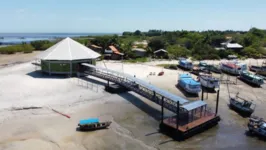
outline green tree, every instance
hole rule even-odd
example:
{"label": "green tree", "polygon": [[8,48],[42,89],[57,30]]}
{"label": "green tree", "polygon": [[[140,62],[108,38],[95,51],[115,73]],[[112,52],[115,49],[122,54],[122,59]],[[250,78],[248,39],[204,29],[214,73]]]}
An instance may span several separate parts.
{"label": "green tree", "polygon": [[141,36],[142,34],[140,30],[136,30],[134,33],[135,36]]}
{"label": "green tree", "polygon": [[190,51],[184,47],[182,47],[178,45],[170,45],[172,46],[168,46],[167,49],[168,52],[171,58],[186,57],[190,55]]}
{"label": "green tree", "polygon": [[256,58],[260,56],[259,52],[254,48],[252,47],[247,47],[243,49],[243,54],[248,57]]}
{"label": "green tree", "polygon": [[161,49],[164,49],[166,46],[166,44],[164,40],[160,37],[154,37],[156,38],[152,38],[148,44],[148,45],[153,51]]}

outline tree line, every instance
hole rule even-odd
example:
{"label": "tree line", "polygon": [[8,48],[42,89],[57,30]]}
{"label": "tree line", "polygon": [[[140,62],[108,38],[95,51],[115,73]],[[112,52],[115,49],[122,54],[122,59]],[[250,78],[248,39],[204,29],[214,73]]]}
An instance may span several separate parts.
{"label": "tree line", "polygon": [[[224,31],[217,31],[213,30],[198,32],[200,31],[174,31],[150,30],[147,32],[142,32],[138,30],[134,32],[123,32],[122,37],[126,37],[135,36],[145,37],[149,42],[149,48],[153,51],[157,50],[162,48],[168,50],[170,56],[176,58],[181,56],[186,57],[190,56],[196,59],[217,59],[224,58],[231,54],[237,55],[241,57],[249,57],[258,58],[266,55],[266,31],[256,28],[252,28],[248,31],[234,31],[230,30]],[[245,48],[241,51],[237,52],[230,50],[217,50],[214,48],[221,47],[222,42],[227,42],[230,36],[231,42],[240,44]]]}
{"label": "tree line", "polygon": [[[113,45],[120,51],[125,54],[125,58],[133,58],[134,54],[131,50],[134,45],[134,41],[141,41],[145,40],[148,41],[148,45],[135,45],[136,47],[146,49],[147,53],[151,56],[153,52],[159,49],[167,49],[170,58],[187,57],[191,57],[198,60],[205,59],[217,59],[224,58],[228,56],[233,54],[242,57],[249,57],[258,58],[266,55],[266,31],[256,28],[252,28],[248,31],[234,31],[230,30],[224,31],[217,31],[213,30],[198,32],[200,31],[173,31],[151,30],[144,32],[137,30],[134,32],[125,32],[120,36],[116,35],[102,36],[98,36],[87,38],[75,38],[75,40],[82,44],[87,45],[93,44],[102,47],[101,53],[103,54],[105,49],[108,49],[109,45]],[[24,43],[19,45],[4,47],[0,48],[0,53],[6,53],[11,54],[17,52],[30,52],[34,50],[45,50],[53,45],[58,41],[36,41],[29,43]],[[237,52],[230,50],[217,50],[214,48],[222,46],[220,44],[227,41],[229,36],[232,42],[240,43],[244,48],[241,52]]]}

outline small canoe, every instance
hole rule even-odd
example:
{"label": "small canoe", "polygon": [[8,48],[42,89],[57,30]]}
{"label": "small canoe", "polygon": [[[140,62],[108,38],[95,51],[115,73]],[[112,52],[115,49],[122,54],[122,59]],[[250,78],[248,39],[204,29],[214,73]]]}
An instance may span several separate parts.
{"label": "small canoe", "polygon": [[79,130],[84,131],[89,131],[101,129],[107,128],[112,123],[111,121],[99,122],[99,119],[97,118],[89,118],[91,119],[80,120],[79,125],[78,123],[79,129]]}

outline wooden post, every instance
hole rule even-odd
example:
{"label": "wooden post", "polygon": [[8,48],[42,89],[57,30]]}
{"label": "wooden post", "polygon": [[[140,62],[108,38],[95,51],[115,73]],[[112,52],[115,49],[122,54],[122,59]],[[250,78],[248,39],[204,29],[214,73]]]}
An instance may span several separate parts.
{"label": "wooden post", "polygon": [[219,95],[220,89],[218,89],[217,94],[216,108],[215,117],[217,115],[218,111],[219,99]]}
{"label": "wooden post", "polygon": [[179,121],[179,102],[177,102],[177,106],[176,119],[176,127],[178,131]]}
{"label": "wooden post", "polygon": [[203,86],[201,86],[202,88],[202,95],[201,98],[203,102],[204,96],[204,90]]}
{"label": "wooden post", "polygon": [[161,111],[161,123],[163,123],[164,115],[164,97],[162,97]]}

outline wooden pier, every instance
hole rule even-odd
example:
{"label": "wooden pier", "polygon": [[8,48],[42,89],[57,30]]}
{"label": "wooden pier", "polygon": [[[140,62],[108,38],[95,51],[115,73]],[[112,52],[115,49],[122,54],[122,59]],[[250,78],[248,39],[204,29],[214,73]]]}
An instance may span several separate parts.
{"label": "wooden pier", "polygon": [[[192,102],[173,94],[169,92],[156,87],[144,81],[127,74],[112,70],[101,67],[97,67],[90,64],[82,63],[82,66],[80,66],[80,72],[86,75],[94,76],[102,79],[107,80],[107,87],[110,86],[110,82],[112,82],[126,88],[130,91],[133,91],[146,98],[161,106],[161,117],[160,130],[166,134],[170,133],[173,138],[178,139],[186,138],[191,136],[217,124],[220,120],[220,118],[217,114],[218,102],[216,108],[216,112],[214,113],[208,108],[206,102],[200,100]],[[166,118],[164,116],[164,109],[167,109],[177,115]]]}

